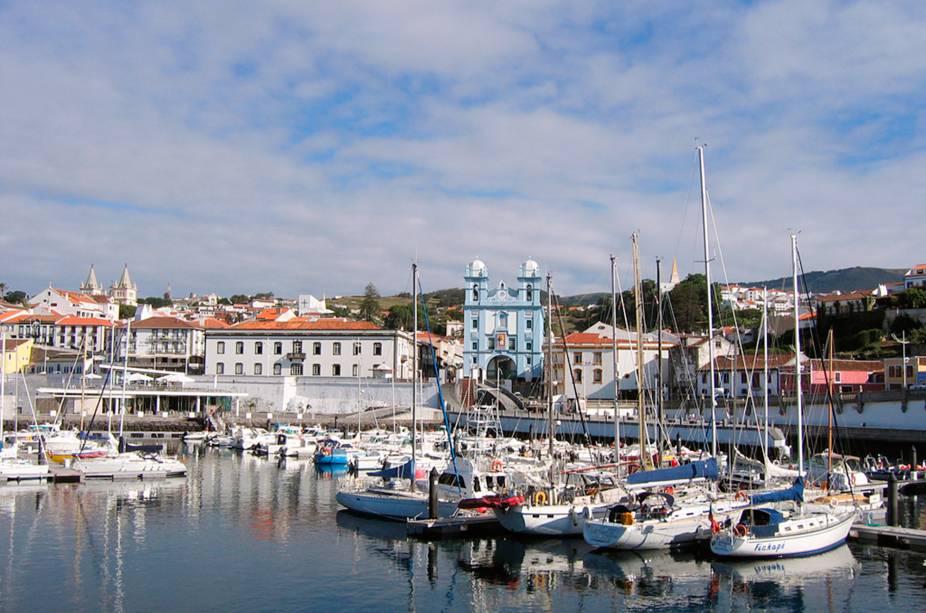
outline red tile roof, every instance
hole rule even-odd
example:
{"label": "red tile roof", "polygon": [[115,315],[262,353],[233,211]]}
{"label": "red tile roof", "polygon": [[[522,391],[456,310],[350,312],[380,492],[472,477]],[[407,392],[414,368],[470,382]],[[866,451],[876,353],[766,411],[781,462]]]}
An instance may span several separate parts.
{"label": "red tile roof", "polygon": [[200,325],[169,316],[155,316],[136,322],[132,322],[131,328],[136,330],[145,329],[201,329]]}
{"label": "red tile roof", "polygon": [[73,302],[91,304],[96,304],[96,301],[89,295],[78,292],[56,288],[51,288],[55,291],[64,296]]}
{"label": "red tile roof", "polygon": [[28,343],[32,341],[32,339],[6,339],[5,342],[6,351],[9,352],[24,344]]}
{"label": "red tile roof", "polygon": [[297,317],[284,322],[250,320],[233,325],[228,329],[237,330],[356,330],[381,330],[380,327],[370,322],[349,320],[336,318],[328,318],[310,319]]}
{"label": "red tile roof", "polygon": [[31,322],[50,323],[54,323],[61,317],[60,314],[54,313],[47,315],[43,315],[24,312],[5,321],[3,323],[9,324]]}
{"label": "red tile roof", "polygon": [[229,327],[229,324],[221,320],[214,318],[207,318],[202,321],[202,327],[206,329],[224,329]]}
{"label": "red tile roof", "polygon": [[55,320],[55,325],[60,326],[102,326],[111,327],[116,325],[114,322],[99,318],[85,318],[73,316],[68,316]]}

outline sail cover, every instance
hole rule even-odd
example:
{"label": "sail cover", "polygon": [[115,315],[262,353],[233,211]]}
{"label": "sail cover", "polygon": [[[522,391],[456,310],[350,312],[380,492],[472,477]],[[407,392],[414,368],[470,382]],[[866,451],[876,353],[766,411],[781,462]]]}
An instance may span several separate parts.
{"label": "sail cover", "polygon": [[369,472],[368,475],[375,477],[379,477],[387,479],[394,478],[412,478],[415,474],[413,461],[410,460],[404,464],[394,467],[384,468],[378,471]]}
{"label": "sail cover", "polygon": [[680,482],[698,478],[716,480],[720,474],[715,457],[704,460],[696,461],[676,467],[639,472],[633,474],[627,477],[627,483],[631,485],[637,485],[649,483],[670,482]]}
{"label": "sail cover", "polygon": [[790,488],[758,494],[750,497],[750,504],[757,505],[775,502],[790,501],[803,502],[804,485],[803,478],[798,477]]}

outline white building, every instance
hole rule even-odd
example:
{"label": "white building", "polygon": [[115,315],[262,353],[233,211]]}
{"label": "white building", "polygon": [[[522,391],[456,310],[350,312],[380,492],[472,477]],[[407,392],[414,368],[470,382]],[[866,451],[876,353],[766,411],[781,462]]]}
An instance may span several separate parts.
{"label": "white building", "polygon": [[907,289],[915,287],[920,288],[926,288],[926,264],[917,264],[907,271],[904,278],[904,289]]}
{"label": "white building", "polygon": [[[168,370],[187,371],[191,373],[202,373],[205,353],[205,332],[203,326],[171,317],[155,316],[131,324],[129,339],[129,362],[130,366]],[[120,352],[124,349],[124,344],[119,342]]]}
{"label": "white building", "polygon": [[320,316],[332,314],[334,312],[326,308],[326,301],[324,298],[320,300],[309,294],[299,294],[297,300],[297,313],[299,317],[310,316]]}
{"label": "white building", "polygon": [[[575,332],[565,337],[565,353],[562,339],[554,342],[553,357],[554,371],[557,393],[564,394],[568,398],[613,399],[615,395],[613,348],[611,325],[598,322],[583,332]],[[617,329],[617,390],[619,394],[634,395],[637,389],[637,335],[622,329]],[[643,336],[644,389],[653,389],[657,382],[659,345],[655,334],[647,334]],[[662,344],[662,368],[664,380],[669,381],[670,373],[669,351],[677,346],[678,339],[665,333]],[[567,360],[572,374],[565,370],[563,365]]]}
{"label": "white building", "polygon": [[118,318],[118,305],[104,295],[97,295],[93,296],[83,293],[60,289],[49,286],[28,300],[29,306],[37,312],[45,314],[57,314],[63,316],[73,316],[81,318],[101,318],[113,321]]}
{"label": "white building", "polygon": [[285,322],[252,320],[237,324],[225,329],[207,329],[205,335],[205,374],[224,376],[243,376],[371,377],[388,367],[397,379],[411,379],[413,342],[410,333],[380,329],[372,323],[335,318],[295,318]]}

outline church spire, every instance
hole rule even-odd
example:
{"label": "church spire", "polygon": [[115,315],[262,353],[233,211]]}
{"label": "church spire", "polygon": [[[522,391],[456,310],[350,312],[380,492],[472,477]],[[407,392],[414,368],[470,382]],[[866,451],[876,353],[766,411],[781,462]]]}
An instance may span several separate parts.
{"label": "church spire", "polygon": [[80,288],[81,292],[93,295],[101,294],[103,289],[99,283],[96,275],[94,265],[91,264],[88,275],[84,283]]}
{"label": "church spire", "polygon": [[116,284],[116,287],[122,289],[133,289],[136,287],[131,280],[128,269],[127,264],[124,264],[124,267],[121,276],[119,280]]}

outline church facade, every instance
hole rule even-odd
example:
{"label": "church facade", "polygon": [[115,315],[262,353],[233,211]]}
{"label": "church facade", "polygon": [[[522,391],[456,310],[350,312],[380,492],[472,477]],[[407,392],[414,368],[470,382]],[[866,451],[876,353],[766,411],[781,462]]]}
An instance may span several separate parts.
{"label": "church facade", "polygon": [[541,280],[538,263],[529,259],[521,265],[515,286],[509,286],[503,281],[490,290],[487,266],[477,258],[468,265],[465,272],[464,331],[464,354],[463,377],[489,382],[497,379],[530,381],[542,378],[543,368],[544,312],[541,300]]}

